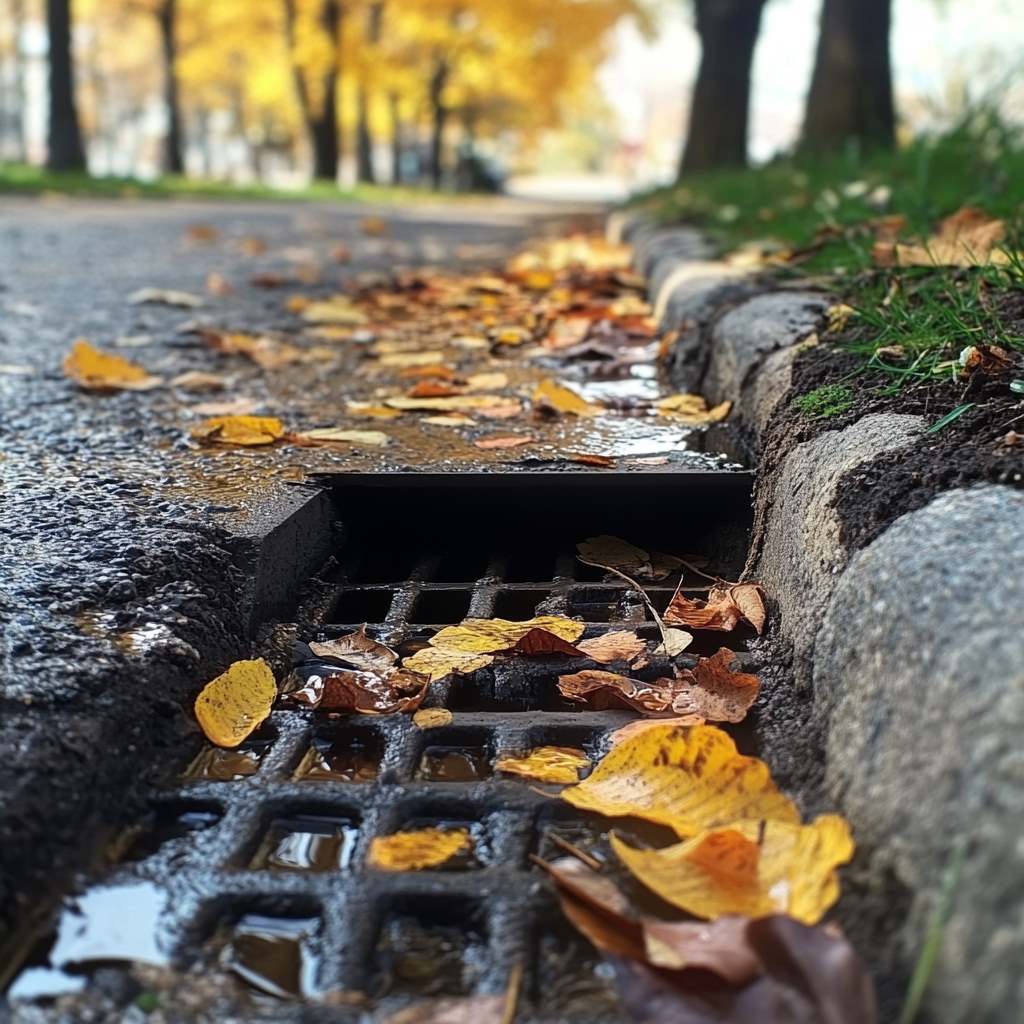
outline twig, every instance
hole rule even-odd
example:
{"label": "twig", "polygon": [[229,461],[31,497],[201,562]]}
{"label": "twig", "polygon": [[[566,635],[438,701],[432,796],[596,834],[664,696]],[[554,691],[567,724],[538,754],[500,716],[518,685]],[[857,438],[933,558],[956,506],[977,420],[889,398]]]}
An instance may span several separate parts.
{"label": "twig", "polygon": [[591,855],[582,850],[563,838],[552,834],[549,837],[553,843],[561,849],[575,857],[591,869],[595,871],[601,871],[603,868],[603,864]]}
{"label": "twig", "polygon": [[512,1024],[516,1015],[517,1004],[520,992],[523,973],[523,966],[521,961],[517,961],[513,966],[510,973],[501,1020],[501,1024]]}
{"label": "twig", "polygon": [[578,559],[585,564],[606,570],[616,575],[625,581],[634,589],[639,592],[652,615],[661,633],[663,644],[668,651],[668,638],[665,625],[646,592],[640,584],[614,567],[586,559],[577,554]]}

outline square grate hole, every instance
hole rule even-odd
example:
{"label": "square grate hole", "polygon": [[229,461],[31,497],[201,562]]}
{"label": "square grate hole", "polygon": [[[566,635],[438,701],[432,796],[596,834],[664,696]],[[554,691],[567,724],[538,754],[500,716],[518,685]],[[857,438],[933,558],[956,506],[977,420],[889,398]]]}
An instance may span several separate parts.
{"label": "square grate hole", "polygon": [[276,738],[276,733],[271,726],[265,725],[236,748],[229,749],[208,745],[202,749],[185,771],[184,778],[191,781],[213,781],[217,782],[238,781],[256,774],[262,761]]}
{"label": "square grate hole", "polygon": [[358,835],[358,825],[352,817],[324,814],[297,813],[278,817],[273,820],[249,865],[252,869],[295,872],[318,872],[341,871],[350,868]]}
{"label": "square grate hole", "polygon": [[315,941],[320,925],[319,918],[311,916],[292,916],[274,913],[245,913],[226,932],[220,954],[221,963],[249,986],[262,993],[281,999],[302,999],[316,995],[319,964],[315,951]]}
{"label": "square grate hole", "polygon": [[537,606],[548,597],[550,591],[546,589],[516,589],[514,590],[502,590],[497,596],[495,604],[495,616],[515,621],[521,621],[533,618],[537,613]]}
{"label": "square grate hole", "polygon": [[429,730],[426,736],[416,771],[416,778],[421,781],[458,783],[473,782],[488,778],[492,775],[493,748],[489,734],[484,730],[452,728]]}
{"label": "square grate hole", "polygon": [[384,621],[390,609],[392,601],[392,591],[385,589],[373,589],[345,588],[339,595],[331,612],[331,622],[348,624],[379,623]]}
{"label": "square grate hole", "polygon": [[294,779],[306,782],[320,781],[354,783],[367,783],[375,781],[379,774],[385,746],[383,736],[372,727],[332,727],[328,725],[322,727],[314,737],[310,746],[294,773]]}
{"label": "square grate hole", "polygon": [[469,590],[452,589],[437,590],[431,589],[422,591],[417,598],[410,619],[411,624],[423,624],[442,625],[459,623],[467,616],[470,605],[471,594]]}

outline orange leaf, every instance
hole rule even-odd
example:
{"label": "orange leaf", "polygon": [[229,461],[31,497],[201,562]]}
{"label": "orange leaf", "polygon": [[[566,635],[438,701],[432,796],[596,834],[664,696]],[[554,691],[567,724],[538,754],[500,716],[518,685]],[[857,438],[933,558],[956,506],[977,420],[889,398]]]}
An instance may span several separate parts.
{"label": "orange leaf", "polygon": [[162,379],[151,375],[141,367],[122,358],[102,351],[92,346],[88,341],[80,338],[73,342],[72,348],[65,358],[63,364],[64,374],[84,389],[99,391],[130,390],[148,390],[162,385]]}

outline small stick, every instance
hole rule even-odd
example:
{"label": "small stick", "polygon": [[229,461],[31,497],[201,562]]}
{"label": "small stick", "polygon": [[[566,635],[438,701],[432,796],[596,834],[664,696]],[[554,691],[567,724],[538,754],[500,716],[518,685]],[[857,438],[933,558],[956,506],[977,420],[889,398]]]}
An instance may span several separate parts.
{"label": "small stick", "polygon": [[574,856],[592,870],[600,872],[603,868],[603,864],[591,855],[580,849],[570,842],[556,835],[551,835],[550,838],[553,843],[561,849]]}
{"label": "small stick", "polygon": [[523,973],[523,966],[521,961],[517,961],[513,966],[510,973],[501,1020],[501,1024],[512,1024],[516,1015],[517,1005],[520,992]]}

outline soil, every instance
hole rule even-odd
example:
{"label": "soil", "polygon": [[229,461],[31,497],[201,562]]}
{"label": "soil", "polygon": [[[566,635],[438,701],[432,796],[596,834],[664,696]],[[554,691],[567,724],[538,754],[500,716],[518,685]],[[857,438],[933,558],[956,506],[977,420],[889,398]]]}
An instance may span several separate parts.
{"label": "soil", "polygon": [[938,493],[975,484],[992,483],[1024,488],[1024,398],[1008,389],[1015,372],[991,374],[979,370],[955,382],[945,377],[906,386],[895,394],[885,393],[892,379],[879,372],[848,377],[862,362],[842,347],[842,338],[804,351],[794,363],[790,399],[841,380],[854,390],[853,404],[839,415],[810,417],[790,401],[780,405],[763,437],[759,479],[771,479],[776,468],[793,447],[830,430],[841,430],[869,414],[887,412],[921,416],[931,425],[960,404],[975,402],[963,415],[911,447],[885,454],[847,475],[836,505],[842,528],[841,541],[853,551],[867,546],[901,515],[925,506]]}

